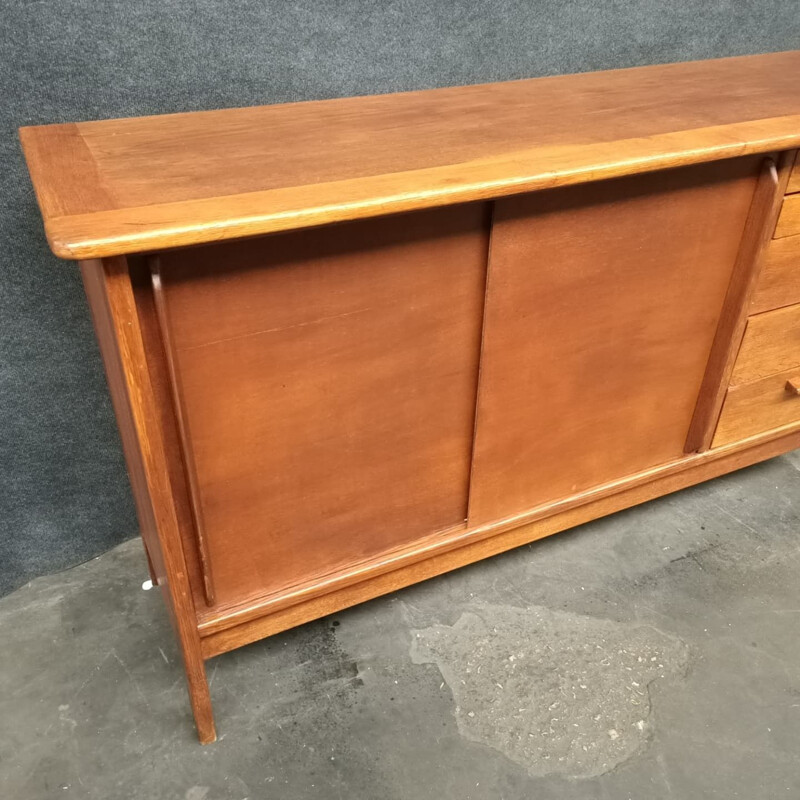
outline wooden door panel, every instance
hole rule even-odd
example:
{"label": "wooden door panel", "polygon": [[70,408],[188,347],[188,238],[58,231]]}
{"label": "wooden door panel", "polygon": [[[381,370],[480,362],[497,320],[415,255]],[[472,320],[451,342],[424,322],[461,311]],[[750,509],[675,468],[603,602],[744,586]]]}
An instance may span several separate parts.
{"label": "wooden door panel", "polygon": [[159,257],[162,328],[170,350],[184,428],[184,444],[217,604],[225,605],[308,581],[466,521],[488,242],[488,207],[475,204],[165,254]]}
{"label": "wooden door panel", "polygon": [[754,190],[758,159],[742,159],[508,198],[496,203],[491,243],[469,521],[475,525],[507,516],[681,456]]}

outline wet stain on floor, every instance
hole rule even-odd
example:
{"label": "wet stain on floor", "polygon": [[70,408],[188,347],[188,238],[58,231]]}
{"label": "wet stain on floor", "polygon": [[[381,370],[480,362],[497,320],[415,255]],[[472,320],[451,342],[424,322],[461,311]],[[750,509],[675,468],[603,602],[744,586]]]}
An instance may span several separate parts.
{"label": "wet stain on floor", "polygon": [[653,682],[685,674],[690,656],[684,643],[653,628],[552,610],[538,605],[524,609],[502,605],[476,605],[465,611],[453,626],[437,625],[412,632],[411,656],[414,663],[435,663],[453,694],[458,730],[465,738],[500,751],[511,760],[525,767],[532,776],[559,775],[578,779],[605,774],[643,750],[655,726],[649,689]]}

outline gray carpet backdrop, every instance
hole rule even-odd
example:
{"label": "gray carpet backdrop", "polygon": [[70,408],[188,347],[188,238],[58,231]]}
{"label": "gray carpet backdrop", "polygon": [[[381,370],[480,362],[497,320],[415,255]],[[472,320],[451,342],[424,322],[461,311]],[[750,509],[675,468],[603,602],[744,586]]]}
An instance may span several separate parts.
{"label": "gray carpet backdrop", "polygon": [[407,90],[664,62],[800,48],[800,17],[796,0],[615,0],[538,0],[357,2],[180,0],[0,0],[0,160],[2,180],[0,203],[0,595],[35,577],[81,562],[136,534],[136,520],[104,378],[76,265],[57,261],[48,251],[16,135],[18,126]]}

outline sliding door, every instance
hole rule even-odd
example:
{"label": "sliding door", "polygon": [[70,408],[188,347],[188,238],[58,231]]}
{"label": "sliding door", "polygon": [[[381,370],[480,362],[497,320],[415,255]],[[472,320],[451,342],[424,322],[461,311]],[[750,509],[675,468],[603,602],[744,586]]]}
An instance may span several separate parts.
{"label": "sliding door", "polygon": [[753,194],[760,158],[736,160],[518,196],[496,202],[491,240],[469,524],[484,524],[681,457]]}

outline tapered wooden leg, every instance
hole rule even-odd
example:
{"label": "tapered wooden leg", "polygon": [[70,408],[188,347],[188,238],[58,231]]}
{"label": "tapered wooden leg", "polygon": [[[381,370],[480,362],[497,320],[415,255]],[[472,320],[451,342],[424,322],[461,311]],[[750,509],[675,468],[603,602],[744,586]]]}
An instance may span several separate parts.
{"label": "tapered wooden leg", "polygon": [[187,659],[185,659],[189,695],[198,735],[201,744],[208,744],[213,742],[217,739],[209,688],[204,662],[190,666]]}

